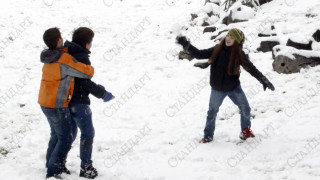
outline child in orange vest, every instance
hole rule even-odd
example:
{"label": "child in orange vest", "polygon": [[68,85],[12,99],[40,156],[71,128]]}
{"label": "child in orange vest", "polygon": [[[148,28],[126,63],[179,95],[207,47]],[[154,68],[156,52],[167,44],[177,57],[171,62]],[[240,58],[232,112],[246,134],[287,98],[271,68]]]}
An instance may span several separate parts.
{"label": "child in orange vest", "polygon": [[66,158],[71,146],[73,138],[71,124],[71,118],[70,111],[68,107],[68,104],[72,97],[74,86],[74,77],[77,77],[89,79],[94,75],[94,69],[92,66],[81,63],[67,53],[67,49],[63,48],[63,40],[60,32],[58,28],[51,28],[46,30],[43,36],[43,39],[48,48],[41,53],[41,62],[44,63],[42,71],[42,77],[39,95],[38,102],[50,125],[51,133],[46,156],[46,161],[47,173],[46,178],[54,177],[59,179],[61,173],[64,172],[69,174],[70,172],[65,166]]}

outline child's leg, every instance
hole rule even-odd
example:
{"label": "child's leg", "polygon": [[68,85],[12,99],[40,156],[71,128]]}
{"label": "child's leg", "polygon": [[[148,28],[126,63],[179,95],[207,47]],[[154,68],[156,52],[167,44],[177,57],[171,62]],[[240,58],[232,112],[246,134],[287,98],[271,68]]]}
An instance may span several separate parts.
{"label": "child's leg", "polygon": [[48,168],[49,161],[52,153],[58,141],[58,139],[54,130],[54,128],[52,124],[51,126],[52,122],[51,124],[49,120],[49,122],[51,131],[51,134],[47,150],[46,159],[46,167]]}
{"label": "child's leg", "polygon": [[207,118],[205,127],[204,132],[204,138],[207,139],[213,139],[214,132],[215,128],[215,122],[217,114],[222,103],[227,94],[224,92],[217,91],[213,89],[212,88],[211,93],[209,105],[209,109],[207,113]]}
{"label": "child's leg", "polygon": [[92,156],[93,140],[95,132],[92,121],[92,113],[89,105],[83,104],[71,104],[71,111],[72,117],[76,122],[81,132],[80,149],[81,166],[82,168],[90,166],[92,164],[92,160],[91,158]]}
{"label": "child's leg", "polygon": [[77,136],[78,128],[78,127],[75,120],[73,118],[71,113],[71,120],[72,118],[71,124],[72,130],[73,138],[72,142],[74,142]]}
{"label": "child's leg", "polygon": [[51,124],[53,128],[52,128],[55,133],[57,140],[56,144],[51,153],[51,156],[47,159],[49,159],[48,163],[47,177],[50,177],[56,174],[61,174],[62,170],[64,166],[66,157],[71,147],[72,140],[71,119],[70,112],[68,108],[58,108],[54,109],[50,108],[42,108],[43,111],[48,118],[49,124]]}
{"label": "child's leg", "polygon": [[232,91],[228,93],[228,95],[233,102],[239,107],[241,115],[241,131],[245,130],[246,129],[251,127],[250,117],[250,113],[251,109],[248,102],[245,94],[242,89],[240,85],[237,88]]}
{"label": "child's leg", "polygon": [[51,112],[45,109],[48,109],[41,106],[41,108],[48,121],[50,128],[50,137],[47,150],[46,157],[46,168],[48,168],[49,161],[52,153],[56,145],[58,140],[55,132],[54,127],[53,120],[55,120],[51,117],[55,115],[55,112]]}

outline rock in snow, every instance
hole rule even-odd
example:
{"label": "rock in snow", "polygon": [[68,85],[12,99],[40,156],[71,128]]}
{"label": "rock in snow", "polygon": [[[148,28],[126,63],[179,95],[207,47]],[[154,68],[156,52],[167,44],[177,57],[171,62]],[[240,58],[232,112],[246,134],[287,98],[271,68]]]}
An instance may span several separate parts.
{"label": "rock in snow", "polygon": [[315,51],[301,50],[291,47],[279,45],[279,46],[274,47],[273,51],[273,55],[274,61],[272,65],[274,70],[279,73],[283,73],[287,74],[300,72],[301,68],[304,68],[310,66],[312,67],[320,64],[320,52]]}

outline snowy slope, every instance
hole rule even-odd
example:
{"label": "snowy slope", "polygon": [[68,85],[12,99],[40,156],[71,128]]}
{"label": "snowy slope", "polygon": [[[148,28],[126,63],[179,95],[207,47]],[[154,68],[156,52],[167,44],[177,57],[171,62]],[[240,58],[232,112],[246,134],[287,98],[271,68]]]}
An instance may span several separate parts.
{"label": "snowy slope", "polygon": [[[91,106],[96,133],[94,145],[93,161],[100,174],[99,179],[152,179],[161,180],[165,179],[248,180],[260,180],[299,179],[313,180],[320,179],[320,120],[319,110],[320,100],[320,67],[307,68],[298,73],[289,75],[279,74],[273,71],[271,53],[255,53],[253,50],[259,38],[245,43],[246,51],[250,52],[250,58],[260,71],[267,75],[276,88],[275,92],[263,91],[260,83],[243,70],[241,77],[242,86],[247,95],[252,111],[252,128],[258,137],[245,143],[237,145],[240,128],[240,116],[238,110],[229,99],[225,99],[218,115],[214,143],[198,144],[204,127],[210,92],[208,81],[209,69],[203,70],[194,68],[192,62],[178,60],[176,54],[182,48],[174,43],[176,35],[180,33],[190,36],[197,34],[191,41],[199,48],[206,48],[214,46],[209,34],[199,34],[204,28],[197,26],[182,32],[181,27],[188,26],[191,13],[199,11],[205,2],[194,0],[98,0],[93,2],[82,0],[40,0],[13,1],[1,1],[0,22],[0,57],[1,61],[0,96],[0,179],[9,180],[13,179],[32,180],[44,179],[46,173],[45,164],[45,153],[49,137],[49,126],[37,103],[42,65],[39,61],[39,53],[44,47],[41,34],[48,28],[54,26],[60,27],[65,40],[70,40],[72,29],[81,26],[91,27],[95,32],[91,60],[95,70],[94,81],[103,85],[117,97],[111,102],[105,103],[93,97]],[[272,22],[275,26],[281,42],[285,43],[288,37],[297,35],[310,37],[320,25],[320,2],[312,0],[274,0],[260,8],[251,21],[229,25],[243,29],[246,35],[260,33],[257,29],[260,25]],[[67,165],[73,175],[62,175],[66,180],[80,179],[78,175],[80,163],[78,137],[69,154]],[[320,46],[317,42],[314,46],[320,50]],[[316,16],[307,17],[308,13]]]}

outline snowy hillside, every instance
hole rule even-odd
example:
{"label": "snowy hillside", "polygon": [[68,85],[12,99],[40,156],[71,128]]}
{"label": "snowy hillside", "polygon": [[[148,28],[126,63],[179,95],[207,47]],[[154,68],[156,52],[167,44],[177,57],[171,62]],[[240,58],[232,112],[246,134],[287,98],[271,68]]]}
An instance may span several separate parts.
{"label": "snowy hillside", "polygon": [[[96,179],[125,180],[130,179],[173,180],[320,180],[320,66],[303,69],[299,73],[289,74],[279,74],[272,69],[272,52],[256,52],[258,28],[271,23],[276,27],[278,41],[285,43],[289,37],[310,37],[320,26],[320,0],[274,0],[248,15],[252,18],[246,22],[233,23],[225,28],[236,27],[242,29],[248,38],[244,46],[251,60],[262,73],[266,75],[275,86],[275,91],[263,91],[262,85],[248,73],[243,70],[240,79],[252,110],[252,128],[257,137],[239,145],[240,115],[237,107],[227,97],[223,102],[217,118],[214,142],[207,144],[197,143],[202,137],[208,108],[210,92],[209,77],[209,68],[205,70],[193,67],[195,61],[179,60],[177,54],[182,48],[175,43],[176,36],[181,33],[189,37],[194,45],[200,49],[212,47],[215,43],[210,39],[212,33],[202,34],[203,27],[198,25],[190,26],[191,13],[203,11],[204,0],[97,0],[93,1],[79,0],[29,0],[21,1],[16,0],[2,1],[0,15],[0,58],[1,62],[0,95],[0,180],[38,180],[46,178],[45,156],[49,135],[49,125],[37,102],[42,70],[39,55],[45,46],[42,40],[43,31],[55,25],[61,29],[64,40],[71,40],[72,30],[80,26],[91,27],[95,33],[91,57],[92,64],[95,68],[94,81],[105,86],[116,97],[113,101],[106,103],[91,96],[91,106],[95,131],[93,155],[94,166],[98,169],[100,177]],[[79,135],[68,156],[67,166],[71,171],[71,175],[63,175],[63,179],[72,180],[81,179],[78,175],[80,166]],[[320,43],[314,42],[313,49],[320,51]],[[210,19],[216,23],[220,19]]]}

